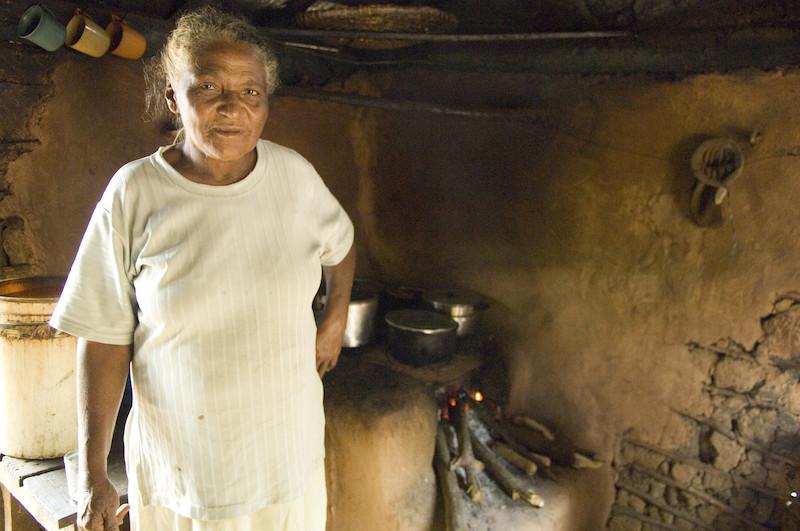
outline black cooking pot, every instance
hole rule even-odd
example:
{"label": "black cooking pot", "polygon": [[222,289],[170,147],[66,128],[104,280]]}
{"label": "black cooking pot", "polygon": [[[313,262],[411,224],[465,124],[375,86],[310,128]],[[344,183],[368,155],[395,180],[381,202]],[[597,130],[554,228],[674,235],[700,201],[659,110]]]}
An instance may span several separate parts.
{"label": "black cooking pot", "polygon": [[399,361],[415,366],[421,366],[449,360],[454,352],[456,344],[456,332],[458,325],[454,320],[445,315],[434,312],[422,310],[397,310],[388,313],[385,318],[388,328],[388,346],[390,354]]}

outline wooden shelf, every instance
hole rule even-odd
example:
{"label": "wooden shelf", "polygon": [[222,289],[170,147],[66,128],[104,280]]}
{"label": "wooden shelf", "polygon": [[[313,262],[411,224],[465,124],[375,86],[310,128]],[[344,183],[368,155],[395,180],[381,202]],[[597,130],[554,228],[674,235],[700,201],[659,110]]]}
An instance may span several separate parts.
{"label": "wooden shelf", "polygon": [[[70,497],[68,491],[66,473],[62,459],[36,460],[21,459],[8,456],[0,456],[0,483],[5,490],[18,501],[38,523],[48,531],[69,530],[76,529],[75,522],[77,507]],[[127,502],[128,484],[122,452],[115,452],[110,456],[108,467],[109,477],[120,495],[121,502]]]}

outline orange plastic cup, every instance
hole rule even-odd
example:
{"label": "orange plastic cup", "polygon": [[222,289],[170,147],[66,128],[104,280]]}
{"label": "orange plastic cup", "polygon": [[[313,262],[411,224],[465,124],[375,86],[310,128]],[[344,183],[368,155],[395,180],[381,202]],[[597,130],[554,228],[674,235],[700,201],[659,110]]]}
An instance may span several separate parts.
{"label": "orange plastic cup", "polygon": [[139,32],[130,27],[126,22],[116,15],[112,15],[112,21],[106,26],[106,31],[110,37],[110,52],[115,55],[124,58],[134,60],[141,58],[145,52],[147,43],[145,37]]}

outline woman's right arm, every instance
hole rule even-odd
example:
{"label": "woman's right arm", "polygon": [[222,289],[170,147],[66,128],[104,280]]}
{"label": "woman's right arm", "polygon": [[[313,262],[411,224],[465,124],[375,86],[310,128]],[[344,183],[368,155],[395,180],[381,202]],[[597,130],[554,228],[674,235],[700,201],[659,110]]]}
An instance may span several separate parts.
{"label": "woman's right arm", "polygon": [[117,530],[119,524],[127,511],[127,506],[119,507],[118,493],[109,480],[107,473],[107,460],[110,449],[115,424],[129,370],[132,353],[132,345],[114,345],[94,342],[79,338],[77,354],[78,448],[78,489],[82,499],[79,506],[78,517],[79,530]]}

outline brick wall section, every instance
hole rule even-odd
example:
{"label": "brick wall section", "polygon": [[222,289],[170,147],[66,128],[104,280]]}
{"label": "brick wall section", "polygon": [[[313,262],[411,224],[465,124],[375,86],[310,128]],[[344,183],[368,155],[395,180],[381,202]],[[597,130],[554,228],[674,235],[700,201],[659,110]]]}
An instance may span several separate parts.
{"label": "brick wall section", "polygon": [[695,432],[692,445],[676,449],[659,448],[628,435],[623,440],[615,461],[617,496],[607,528],[616,531],[647,531],[657,529],[711,529],[718,531],[749,529],[781,529],[786,531],[800,529],[800,520],[795,506],[787,503],[798,486],[800,431],[800,296],[795,294],[780,298],[771,314],[762,319],[763,337],[749,350],[730,339],[707,345],[692,344],[688,347],[699,363],[707,366],[708,378],[693,411],[676,411]]}

